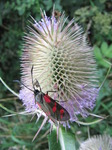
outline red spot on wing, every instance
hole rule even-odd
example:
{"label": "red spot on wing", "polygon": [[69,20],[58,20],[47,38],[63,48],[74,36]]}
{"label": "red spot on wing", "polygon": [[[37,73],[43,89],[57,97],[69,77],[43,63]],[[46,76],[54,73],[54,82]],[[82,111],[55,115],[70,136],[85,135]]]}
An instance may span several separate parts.
{"label": "red spot on wing", "polygon": [[63,118],[64,110],[65,109],[60,109],[60,114],[61,120]]}
{"label": "red spot on wing", "polygon": [[52,109],[54,113],[57,109],[56,107],[57,103],[55,102],[54,101],[54,105]]}
{"label": "red spot on wing", "polygon": [[50,103],[51,102],[50,98],[47,94],[43,96],[45,97],[44,98],[46,103]]}
{"label": "red spot on wing", "polygon": [[55,105],[52,109],[54,113],[55,112],[57,108],[56,107]]}
{"label": "red spot on wing", "polygon": [[64,113],[64,109],[60,109],[60,114],[63,114]]}

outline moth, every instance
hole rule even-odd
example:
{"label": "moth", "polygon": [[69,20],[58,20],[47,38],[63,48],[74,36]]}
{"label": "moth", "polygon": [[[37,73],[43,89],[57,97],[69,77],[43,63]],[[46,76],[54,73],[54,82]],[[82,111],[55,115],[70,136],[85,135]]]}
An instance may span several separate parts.
{"label": "moth", "polygon": [[[33,80],[33,67],[32,65],[31,71],[32,83],[34,92],[35,102],[39,107],[53,122],[60,121],[66,121],[70,119],[70,116],[67,110],[58,103],[57,100],[52,99],[48,94],[50,92],[57,92],[55,91],[47,91],[46,94],[42,92],[41,86],[40,85],[37,79],[35,83]],[[38,87],[39,89],[39,90],[37,89]],[[35,87],[36,85],[36,89]]]}
{"label": "moth", "polygon": [[70,116],[67,110],[59,104],[57,100],[52,99],[48,94],[50,92],[57,92],[55,91],[47,91],[46,94],[42,92],[41,86],[40,85],[37,79],[34,83],[33,76],[33,65],[31,69],[31,74],[32,82],[33,90],[28,87],[21,82],[17,80],[14,81],[18,82],[34,93],[35,102],[38,106],[48,117],[50,119],[56,124],[54,125],[58,125],[58,122],[56,121],[68,121],[70,118]]}

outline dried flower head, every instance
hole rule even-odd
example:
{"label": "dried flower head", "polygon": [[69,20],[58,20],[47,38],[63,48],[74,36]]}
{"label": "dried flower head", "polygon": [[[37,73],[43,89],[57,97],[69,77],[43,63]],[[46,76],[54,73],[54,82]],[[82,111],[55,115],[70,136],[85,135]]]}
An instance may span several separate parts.
{"label": "dried flower head", "polygon": [[[24,36],[24,42],[25,40],[21,62],[21,80],[28,88],[33,89],[32,85],[31,74],[31,69],[32,65],[34,66],[33,73],[33,78],[38,80],[43,92],[45,93],[48,91],[58,91],[55,93],[51,93],[50,95],[53,99],[58,100],[61,105],[67,110],[70,116],[70,121],[74,121],[77,119],[77,115],[80,114],[85,118],[88,114],[88,110],[92,110],[95,104],[95,101],[98,93],[97,82],[96,67],[96,63],[94,59],[93,52],[92,48],[87,44],[85,35],[79,25],[72,19],[69,23],[64,14],[60,15],[56,18],[53,10],[52,17],[47,17],[45,13],[42,13],[42,17],[41,21],[37,22],[37,21],[33,19],[34,23],[32,23],[32,27],[28,27],[29,32]],[[20,97],[22,100],[27,112],[40,114],[40,111],[45,116],[44,112],[40,110],[38,106],[35,102],[34,93],[26,88],[23,85],[20,91]]]}
{"label": "dried flower head", "polygon": [[82,143],[79,150],[112,150],[112,138],[108,135],[102,135],[104,136],[98,135],[100,136],[95,136]]}

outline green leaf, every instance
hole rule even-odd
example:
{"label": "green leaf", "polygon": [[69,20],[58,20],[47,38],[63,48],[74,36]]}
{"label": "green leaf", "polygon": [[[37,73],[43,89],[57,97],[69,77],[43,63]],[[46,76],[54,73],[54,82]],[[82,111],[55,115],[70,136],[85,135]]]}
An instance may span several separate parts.
{"label": "green leaf", "polygon": [[103,66],[107,68],[111,67],[110,66],[109,62],[108,64],[103,58],[101,61],[100,59],[98,63]]}
{"label": "green leaf", "polygon": [[94,52],[96,59],[101,60],[102,59],[102,55],[99,48],[97,46],[94,48]]}
{"label": "green leaf", "polygon": [[109,58],[112,58],[112,45],[110,45],[107,52],[106,52],[105,56]]}
{"label": "green leaf", "polygon": [[51,134],[48,135],[48,138],[49,150],[53,150],[58,149],[56,150],[61,150],[60,144],[58,139],[58,142],[57,140],[57,136],[56,129],[52,131]]}
{"label": "green leaf", "polygon": [[106,54],[108,50],[108,46],[106,42],[103,42],[101,46],[101,50],[104,55]]}
{"label": "green leaf", "polygon": [[59,131],[59,139],[61,147],[62,150],[76,150],[75,142],[75,138],[74,134],[71,133],[63,128],[60,128]]}
{"label": "green leaf", "polygon": [[49,145],[49,150],[55,150],[53,149],[62,150],[76,150],[75,143],[75,138],[74,134],[70,133],[69,131],[65,130],[65,128],[60,127],[58,133],[59,131],[58,135],[59,133],[58,137],[58,141],[57,138],[57,136],[56,127],[52,132],[48,137]]}
{"label": "green leaf", "polygon": [[106,42],[103,42],[101,46],[101,50],[104,56],[111,58],[112,58],[112,45],[109,46],[109,48]]}
{"label": "green leaf", "polygon": [[12,140],[17,143],[21,145],[31,145],[31,143],[28,143],[18,139],[13,135],[11,135]]}

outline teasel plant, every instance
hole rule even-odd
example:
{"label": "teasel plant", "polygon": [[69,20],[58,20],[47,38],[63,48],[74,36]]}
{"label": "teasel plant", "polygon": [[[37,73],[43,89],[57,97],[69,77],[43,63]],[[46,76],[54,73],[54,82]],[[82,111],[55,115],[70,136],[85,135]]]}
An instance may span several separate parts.
{"label": "teasel plant", "polygon": [[[25,111],[19,114],[37,115],[37,122],[42,115],[44,118],[42,123],[39,129],[33,139],[34,140],[39,133],[43,126],[48,122],[51,124],[51,129],[57,129],[57,139],[58,136],[63,148],[62,134],[60,126],[64,126],[66,128],[70,128],[70,123],[84,124],[77,119],[79,115],[84,118],[91,114],[90,112],[93,110],[98,93],[104,82],[99,86],[97,71],[97,67],[93,52],[93,48],[89,45],[86,39],[86,35],[83,31],[81,27],[76,23],[73,18],[70,22],[64,13],[56,13],[54,8],[51,17],[47,17],[46,13],[41,11],[42,19],[38,22],[31,16],[32,21],[30,21],[31,25],[27,27],[28,31],[25,33],[24,38],[22,53],[20,60],[21,66],[21,81],[16,81],[20,83],[21,89],[18,95],[8,87],[2,79],[0,79],[3,84],[15,95],[22,101],[25,107]],[[59,121],[47,115],[39,106],[35,99],[34,86],[38,88],[37,83],[39,84],[43,93],[45,93],[48,91],[56,91],[49,93],[49,97],[53,99],[57,103],[69,113],[69,119],[65,121]],[[34,81],[32,83],[32,76]],[[100,118],[97,122],[101,121]],[[110,70],[106,73],[108,74]]]}
{"label": "teasel plant", "polygon": [[106,135],[100,135],[94,136],[81,143],[79,150],[112,150],[112,138],[108,135],[104,134]]}
{"label": "teasel plant", "polygon": [[[21,81],[25,86],[23,84],[19,94],[20,100],[21,98],[26,109],[30,114],[35,112],[39,117],[42,112],[45,118],[39,131],[49,118],[42,110],[40,114],[39,108],[35,101],[34,93],[27,88],[33,89],[32,79],[31,74],[31,69],[33,65],[33,81],[38,80],[39,83],[44,94],[48,91],[57,91],[54,93],[49,93],[49,96],[58,101],[61,106],[66,109],[70,116],[69,121],[61,121],[59,123],[66,127],[67,125],[69,128],[69,122],[73,122],[78,120],[77,115],[81,115],[83,117],[87,117],[89,113],[88,114],[88,110],[92,110],[95,105],[95,101],[99,91],[98,85],[98,81],[96,65],[92,49],[86,42],[86,38],[81,27],[72,19],[68,24],[66,19],[64,13],[56,18],[54,9],[51,17],[47,17],[46,13],[41,11],[42,19],[38,22],[31,17],[34,20],[31,23],[32,27],[28,27],[28,31],[25,35],[24,38],[23,53],[21,59]],[[54,124],[50,118],[51,128],[53,124]],[[57,126],[58,131],[59,126]]]}

